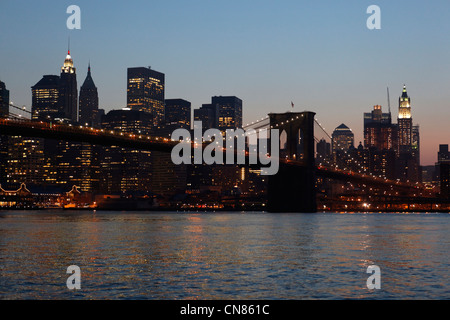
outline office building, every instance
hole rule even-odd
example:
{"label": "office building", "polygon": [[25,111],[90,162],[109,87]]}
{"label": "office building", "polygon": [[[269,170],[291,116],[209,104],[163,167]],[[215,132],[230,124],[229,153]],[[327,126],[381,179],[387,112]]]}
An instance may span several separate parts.
{"label": "office building", "polygon": [[165,121],[166,125],[176,124],[180,127],[188,129],[192,128],[191,127],[191,102],[181,99],[165,99]]}
{"label": "office building", "polygon": [[398,141],[399,153],[406,153],[411,152],[412,145],[413,127],[413,123],[411,111],[411,100],[407,93],[406,86],[404,86],[402,94],[399,98],[399,103],[398,126]]}
{"label": "office building", "polygon": [[234,96],[213,96],[211,104],[216,107],[218,111],[217,120],[217,125],[219,130],[224,131],[230,129],[242,128],[242,100]]}
{"label": "office building", "polygon": [[92,78],[91,73],[90,63],[88,67],[88,72],[85,80],[83,84],[80,89],[79,102],[79,122],[83,125],[87,125],[93,127],[98,127],[101,121],[99,111],[99,106],[98,91]]}
{"label": "office building", "polygon": [[211,104],[203,104],[201,108],[194,110],[194,121],[201,121],[202,123],[203,131],[212,128],[216,128],[223,131],[230,129],[242,128],[242,100],[234,96],[214,96],[211,100]]}
{"label": "office building", "polygon": [[318,143],[317,141],[316,149],[317,157],[321,159],[327,159],[331,154],[331,144],[327,142],[326,141],[325,139],[321,139]]}
{"label": "office building", "polygon": [[72,58],[69,50],[64,62],[63,66],[61,67],[60,82],[60,104],[62,119],[74,123],[78,122],[78,94],[76,74],[76,69],[74,66]]}
{"label": "office building", "polygon": [[208,104],[203,104],[201,108],[197,109],[194,110],[194,121],[201,121],[203,131],[208,130],[206,129],[217,128],[218,126],[218,110],[216,105]]}
{"label": "office building", "polygon": [[[103,147],[100,156],[100,169],[101,173],[100,184],[100,188],[103,192],[110,193],[125,193],[141,191],[146,192],[151,191],[151,177],[152,173],[151,162],[151,152],[136,150],[115,146]],[[152,129],[152,115],[146,112],[125,108],[121,110],[113,110],[109,112],[103,117],[102,126],[105,130],[112,130],[125,133],[148,134]]]}
{"label": "office building", "polygon": [[345,151],[354,146],[354,135],[351,129],[346,126],[345,124],[342,124],[339,126],[333,131],[332,136],[332,149],[333,153],[338,150],[343,150]]}
{"label": "office building", "polygon": [[440,179],[440,175],[441,163],[446,163],[450,161],[450,157],[449,146],[448,144],[440,144],[439,146],[439,150],[437,154],[437,161],[435,164],[435,170],[433,180],[435,181],[439,181]]}
{"label": "office building", "polygon": [[127,107],[135,111],[142,111],[152,115],[152,126],[158,126],[163,122],[164,118],[165,88],[165,76],[163,73],[153,70],[149,66],[148,68],[142,67],[136,67],[127,69]]}
{"label": "office building", "polygon": [[53,119],[57,118],[61,116],[60,109],[60,77],[55,75],[44,75],[42,79],[33,86],[31,87],[32,91],[32,120],[40,120],[49,121]]}
{"label": "office building", "polygon": [[9,105],[10,101],[9,94],[9,90],[6,89],[6,86],[4,82],[0,81],[0,117],[7,117],[9,114]]}
{"label": "office building", "polygon": [[440,196],[446,199],[450,199],[450,160],[446,160],[440,163]]}
{"label": "office building", "polygon": [[[6,177],[7,160],[8,152],[8,136],[0,134],[0,181],[5,181]],[[7,90],[4,82],[0,81],[0,117],[8,117],[9,113],[10,95],[9,90]]]}
{"label": "office building", "polygon": [[446,160],[450,160],[449,144],[441,144],[439,145],[438,158],[438,162],[441,162]]}
{"label": "office building", "polygon": [[403,88],[402,94],[399,98],[398,130],[398,145],[396,170],[397,174],[397,178],[403,181],[417,182],[421,181],[420,154],[420,143],[419,126],[414,126],[411,111],[411,98],[409,97],[405,85]]}
{"label": "office building", "polygon": [[383,113],[381,105],[375,105],[373,111],[369,113],[364,113],[364,144],[365,148],[369,148],[374,147],[379,150],[391,150],[389,149],[397,150],[398,136],[398,131],[396,125],[392,124],[391,117],[391,112]]}

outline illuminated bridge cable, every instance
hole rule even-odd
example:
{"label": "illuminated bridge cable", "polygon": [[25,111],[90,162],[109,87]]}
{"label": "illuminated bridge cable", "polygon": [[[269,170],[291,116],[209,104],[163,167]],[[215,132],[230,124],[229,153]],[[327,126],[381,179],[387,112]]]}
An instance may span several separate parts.
{"label": "illuminated bridge cable", "polygon": [[10,105],[9,106],[13,108],[17,109],[23,112],[25,112],[31,114],[32,114],[32,112],[28,110],[24,107],[21,107],[23,108],[14,105],[10,103]]}

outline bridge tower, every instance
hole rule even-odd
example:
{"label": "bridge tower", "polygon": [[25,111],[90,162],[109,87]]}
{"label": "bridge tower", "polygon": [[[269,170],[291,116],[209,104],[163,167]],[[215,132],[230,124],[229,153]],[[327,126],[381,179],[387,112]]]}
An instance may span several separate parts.
{"label": "bridge tower", "polygon": [[317,211],[315,182],[314,131],[314,112],[288,112],[280,114],[273,113],[269,114],[271,129],[279,129],[280,139],[280,165],[278,173],[269,177],[268,182],[268,212],[307,212],[312,213]]}

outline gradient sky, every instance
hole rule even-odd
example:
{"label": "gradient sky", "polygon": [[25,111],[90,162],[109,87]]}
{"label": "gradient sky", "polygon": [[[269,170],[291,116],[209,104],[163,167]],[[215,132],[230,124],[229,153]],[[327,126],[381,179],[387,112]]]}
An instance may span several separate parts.
{"label": "gradient sky", "polygon": [[[381,104],[387,112],[386,86],[390,88],[393,119],[397,117],[398,99],[405,83],[412,100],[413,122],[421,126],[422,165],[428,165],[436,162],[438,145],[450,143],[450,0],[419,1],[409,0],[356,0],[336,1],[266,0],[102,1],[62,0],[44,1],[0,0],[0,77],[10,91],[11,100],[17,105],[31,107],[31,86],[38,82],[44,74],[59,74],[67,49],[67,42],[70,35],[72,57],[77,70],[79,87],[84,80],[90,59],[93,79],[99,91],[100,107],[108,111],[126,106],[126,67],[148,66],[166,74],[166,98],[181,98],[191,101],[193,109],[210,102],[213,95],[236,95],[243,100],[244,123],[260,118],[271,112],[284,112],[291,109],[291,100],[295,105],[294,111],[314,111],[322,125],[330,132],[343,122],[354,131],[356,146],[363,138],[363,113],[371,111],[374,104]],[[68,30],[66,8],[73,3],[81,8],[81,30]],[[367,30],[367,7],[373,4],[381,7],[381,30]]]}

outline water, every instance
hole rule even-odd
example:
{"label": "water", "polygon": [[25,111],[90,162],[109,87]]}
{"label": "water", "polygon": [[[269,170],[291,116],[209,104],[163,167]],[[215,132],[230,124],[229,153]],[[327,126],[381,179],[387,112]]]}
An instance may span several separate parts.
{"label": "water", "polygon": [[[449,272],[450,214],[346,214],[328,213],[306,214],[230,213],[174,213],[63,211],[2,211],[0,215],[0,299],[258,299],[450,299]],[[72,264],[81,267],[81,290],[71,292],[66,285],[66,268]],[[378,265],[381,269],[381,290],[369,290],[365,284],[369,276],[366,272],[368,265]]]}

